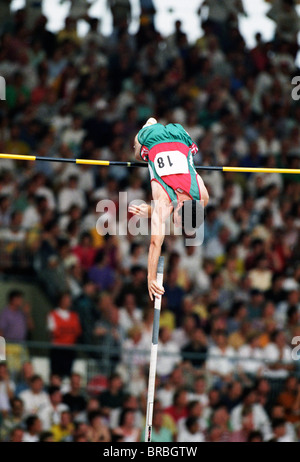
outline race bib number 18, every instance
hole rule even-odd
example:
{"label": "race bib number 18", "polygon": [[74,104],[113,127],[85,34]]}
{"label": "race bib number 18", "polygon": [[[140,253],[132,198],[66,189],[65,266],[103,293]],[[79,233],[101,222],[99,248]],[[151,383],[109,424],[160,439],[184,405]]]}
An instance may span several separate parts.
{"label": "race bib number 18", "polygon": [[178,151],[168,151],[157,154],[154,161],[155,168],[157,173],[160,177],[172,175],[177,174],[185,174],[189,173],[188,163],[187,158],[182,152]]}

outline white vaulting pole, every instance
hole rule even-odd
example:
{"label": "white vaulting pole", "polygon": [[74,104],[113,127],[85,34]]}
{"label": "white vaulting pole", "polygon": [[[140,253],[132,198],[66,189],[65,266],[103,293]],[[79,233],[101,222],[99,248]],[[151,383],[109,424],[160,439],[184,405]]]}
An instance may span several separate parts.
{"label": "white vaulting pole", "polygon": [[[145,442],[151,442],[152,430],[153,408],[154,403],[155,383],[156,376],[157,356],[158,341],[159,331],[160,313],[161,309],[161,296],[155,297],[154,310],[154,316],[152,336],[152,340],[150,360],[149,376],[148,385],[147,408],[146,420],[145,437]],[[164,285],[163,284],[164,257],[160,257],[159,259],[157,271],[157,281],[160,286]]]}

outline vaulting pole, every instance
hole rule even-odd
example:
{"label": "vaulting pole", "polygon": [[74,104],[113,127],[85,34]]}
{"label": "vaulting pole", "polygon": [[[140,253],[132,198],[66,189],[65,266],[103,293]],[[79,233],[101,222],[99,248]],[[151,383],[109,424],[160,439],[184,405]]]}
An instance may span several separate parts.
{"label": "vaulting pole", "polygon": [[[151,442],[152,431],[153,409],[154,404],[155,384],[156,375],[157,357],[158,340],[159,332],[159,326],[161,306],[161,302],[162,296],[156,296],[154,306],[154,317],[152,335],[152,340],[150,361],[149,376],[148,384],[147,407],[146,421],[145,434],[145,442]],[[164,257],[160,257],[157,270],[157,282],[161,287],[163,284]]]}

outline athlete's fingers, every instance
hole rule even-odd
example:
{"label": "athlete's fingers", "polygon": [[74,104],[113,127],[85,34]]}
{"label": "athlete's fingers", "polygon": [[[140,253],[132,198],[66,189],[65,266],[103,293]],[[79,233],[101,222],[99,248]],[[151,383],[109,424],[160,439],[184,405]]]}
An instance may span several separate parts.
{"label": "athlete's fingers", "polygon": [[152,288],[154,289],[157,294],[162,295],[163,295],[165,291],[163,287],[159,286],[160,285],[156,282],[153,282],[152,284]]}
{"label": "athlete's fingers", "polygon": [[139,214],[141,211],[141,209],[137,206],[129,206],[128,211],[131,213],[135,214]]}

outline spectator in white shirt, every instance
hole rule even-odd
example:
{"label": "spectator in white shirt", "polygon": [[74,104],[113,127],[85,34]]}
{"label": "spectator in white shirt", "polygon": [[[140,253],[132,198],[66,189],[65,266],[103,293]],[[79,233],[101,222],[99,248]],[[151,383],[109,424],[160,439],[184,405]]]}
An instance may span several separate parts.
{"label": "spectator in white shirt", "polygon": [[120,308],[120,318],[119,323],[123,330],[127,333],[134,325],[141,324],[142,320],[142,311],[137,308],[136,304],[135,295],[131,293],[127,293],[124,297],[123,303],[123,307]]}
{"label": "spectator in white shirt", "polygon": [[238,351],[238,356],[242,359],[239,363],[239,367],[242,372],[255,376],[262,373],[264,365],[263,360],[263,351],[261,347],[260,349],[259,342],[260,333],[250,333],[248,337],[247,343],[241,346]]}
{"label": "spectator in white shirt", "polygon": [[179,433],[177,438],[177,442],[193,443],[200,442],[204,442],[205,440],[204,434],[200,431],[200,428],[198,420],[196,417],[190,417],[186,419],[186,421],[184,427]]}
{"label": "spectator in white shirt", "polygon": [[49,405],[43,408],[38,414],[41,421],[43,430],[48,430],[53,426],[51,425],[56,425],[60,423],[60,419],[62,411],[68,411],[69,409],[67,405],[62,402],[62,394],[59,387],[53,386],[49,388],[48,392],[50,400]]}
{"label": "spectator in white shirt", "polygon": [[59,192],[58,197],[58,207],[60,213],[65,213],[69,210],[72,205],[78,205],[81,209],[85,209],[86,202],[83,191],[78,188],[78,177],[75,175],[71,175],[68,180],[67,185]]}
{"label": "spectator in white shirt", "polygon": [[189,402],[192,401],[196,401],[200,402],[203,407],[207,407],[209,403],[208,394],[206,390],[207,384],[204,376],[197,376],[195,380],[193,387],[193,389],[189,394]]}
{"label": "spectator in white shirt", "polygon": [[231,412],[231,423],[233,431],[237,431],[241,430],[242,426],[242,419],[243,409],[247,407],[252,409],[253,417],[254,429],[261,431],[264,437],[264,440],[266,440],[270,437],[271,433],[270,421],[266,412],[262,406],[257,403],[257,399],[256,392],[254,388],[245,388],[243,395],[243,401],[240,405],[235,406]]}
{"label": "spectator in white shirt", "polygon": [[44,196],[35,196],[32,205],[26,208],[23,214],[22,228],[26,229],[25,230],[34,228],[36,225],[40,224],[42,214],[47,211],[48,207],[48,202],[46,197]]}
{"label": "spectator in white shirt", "polygon": [[171,340],[171,330],[167,327],[162,327],[159,332],[158,352],[159,358],[157,365],[157,375],[160,377],[165,377],[169,376],[175,367],[180,361],[180,351],[179,347],[176,343]]}
{"label": "spectator in white shirt", "polygon": [[30,389],[24,391],[20,393],[19,398],[23,401],[24,405],[24,412],[27,416],[31,415],[35,415],[39,413],[44,409],[48,407],[50,403],[48,395],[43,389],[43,382],[42,378],[38,375],[34,375],[30,380]]}
{"label": "spectator in white shirt", "polygon": [[272,427],[273,433],[271,439],[268,439],[269,442],[286,442],[290,443],[295,441],[291,438],[291,437],[287,432],[286,427],[286,423],[285,419],[281,418],[275,418],[272,423]]}
{"label": "spectator in white shirt", "polygon": [[234,369],[234,362],[232,358],[236,356],[234,349],[230,346],[228,346],[228,342],[227,338],[226,331],[222,330],[217,330],[214,337],[215,344],[209,347],[208,354],[208,359],[206,365],[208,370],[214,377],[216,379],[220,378],[221,380],[228,381],[231,379]]}
{"label": "spectator in white shirt", "polygon": [[149,356],[147,353],[150,348],[149,344],[146,345],[144,340],[142,336],[142,328],[138,325],[136,325],[130,329],[128,333],[128,338],[124,341],[122,351],[123,349],[123,361],[131,370],[137,368],[145,366],[149,360]]}
{"label": "spectator in white shirt", "polygon": [[292,370],[294,370],[294,364],[293,364],[291,348],[287,345],[286,340],[285,334],[282,330],[277,330],[272,334],[271,339],[272,341],[264,348],[263,353],[263,358],[267,363],[266,370],[265,368],[264,374],[266,377],[283,379],[287,377]]}
{"label": "spectator in white shirt", "polygon": [[31,415],[29,416],[28,416],[25,423],[26,425],[26,430],[23,437],[23,442],[39,442],[39,436],[42,430],[42,424],[40,419],[35,415]]}

